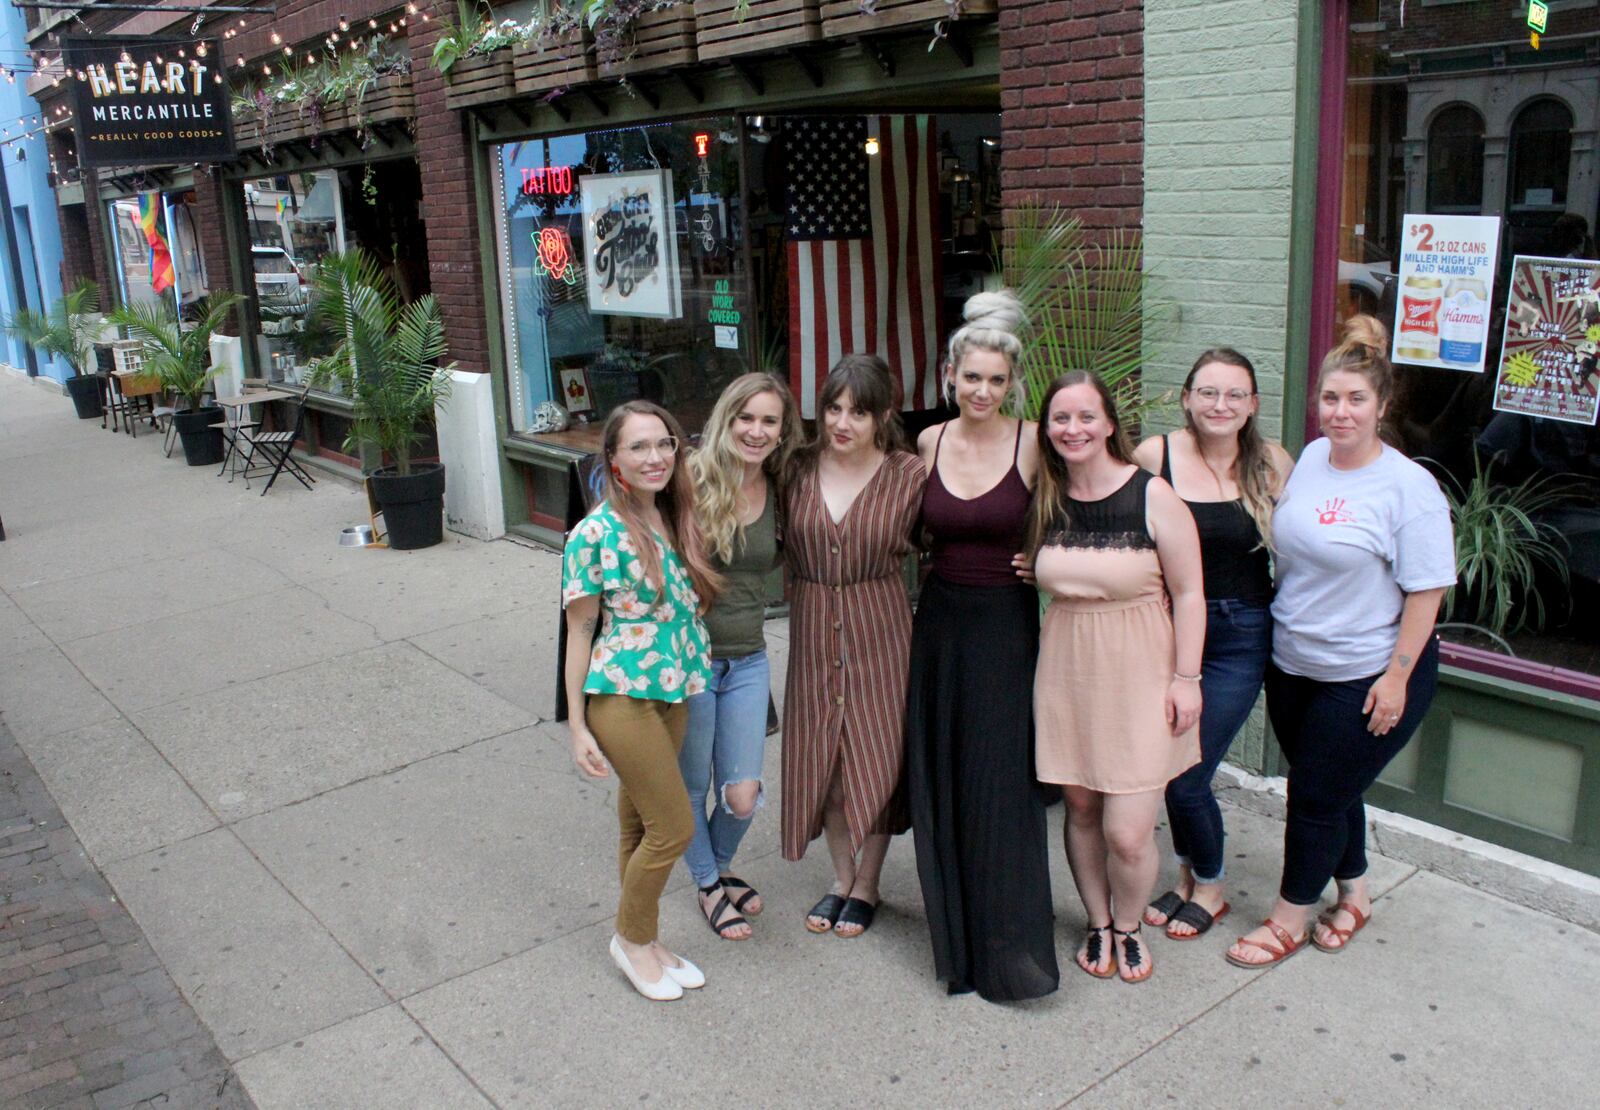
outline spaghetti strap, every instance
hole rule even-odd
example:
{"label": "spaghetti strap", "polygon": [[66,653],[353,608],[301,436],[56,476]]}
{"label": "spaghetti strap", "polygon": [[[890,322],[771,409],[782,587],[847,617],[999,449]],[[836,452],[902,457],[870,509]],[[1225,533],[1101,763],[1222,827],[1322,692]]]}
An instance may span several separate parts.
{"label": "spaghetti strap", "polygon": [[1020,460],[1020,449],[1021,435],[1024,423],[1023,419],[1019,416],[1017,424],[1016,439],[1014,446],[1014,468],[1019,468]]}
{"label": "spaghetti strap", "polygon": [[1164,432],[1161,437],[1162,445],[1162,457],[1160,475],[1169,485],[1173,485],[1173,477],[1170,462],[1170,456],[1169,437]]}
{"label": "spaghetti strap", "polygon": [[936,447],[932,465],[930,471],[936,473],[937,465],[944,432],[948,425],[949,421],[939,424],[939,432],[936,441]]}

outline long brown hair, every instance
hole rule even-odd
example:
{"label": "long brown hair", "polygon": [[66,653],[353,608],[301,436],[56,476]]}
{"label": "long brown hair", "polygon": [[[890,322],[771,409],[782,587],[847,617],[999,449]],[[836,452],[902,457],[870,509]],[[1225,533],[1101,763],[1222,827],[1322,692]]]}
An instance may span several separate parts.
{"label": "long brown hair", "polygon": [[724,389],[706,422],[701,446],[689,459],[695,492],[697,515],[708,551],[725,565],[733,560],[743,540],[744,526],[740,523],[739,496],[745,465],[734,442],[732,428],[736,417],[753,398],[770,392],[779,398],[782,410],[778,443],[762,465],[770,485],[769,496],[778,497],[792,457],[800,445],[803,432],[797,407],[787,386],[774,374],[753,371],[737,378]]}
{"label": "long brown hair", "polygon": [[801,453],[801,460],[806,467],[814,466],[825,445],[823,414],[845,391],[850,394],[854,404],[870,414],[873,422],[875,446],[888,453],[905,449],[906,439],[897,408],[896,384],[887,364],[876,355],[853,353],[842,356],[830,371],[819,396],[816,434]]}
{"label": "long brown hair", "polygon": [[[1271,549],[1271,519],[1274,506],[1273,491],[1277,479],[1275,468],[1257,424],[1256,413],[1251,413],[1237,434],[1238,453],[1230,475],[1237,484],[1246,509],[1255,524],[1263,545]],[[1206,350],[1197,358],[1184,382],[1183,393],[1189,395],[1198,372],[1205,364],[1218,363],[1243,369],[1249,377],[1252,397],[1258,392],[1256,373],[1250,359],[1228,346]],[[1198,445],[1200,431],[1186,406],[1184,412],[1186,426]]]}
{"label": "long brown hair", "polygon": [[1055,449],[1049,437],[1049,414],[1054,397],[1064,389],[1081,384],[1091,384],[1099,396],[1105,416],[1112,425],[1112,430],[1106,441],[1107,452],[1119,462],[1135,465],[1132,443],[1118,412],[1113,394],[1098,374],[1087,370],[1071,370],[1053,379],[1043,396],[1036,436],[1040,458],[1036,485],[1030,510],[1027,545],[1029,552],[1036,553],[1049,533],[1068,526],[1067,492],[1069,487],[1069,475],[1066,462]]}
{"label": "long brown hair", "polygon": [[687,445],[680,423],[663,407],[645,400],[631,400],[618,405],[608,416],[602,431],[602,447],[605,470],[604,499],[622,521],[645,571],[646,582],[659,591],[665,588],[661,554],[631,490],[618,480],[615,462],[622,427],[630,415],[656,416],[677,442],[673,472],[667,486],[655,496],[668,539],[686,568],[700,600],[702,613],[711,606],[724,583],[711,564],[694,510],[693,485],[686,460]]}

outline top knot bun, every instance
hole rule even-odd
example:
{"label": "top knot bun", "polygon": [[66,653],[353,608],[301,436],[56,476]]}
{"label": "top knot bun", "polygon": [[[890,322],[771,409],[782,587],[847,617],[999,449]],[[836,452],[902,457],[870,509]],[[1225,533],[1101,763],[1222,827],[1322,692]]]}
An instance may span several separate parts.
{"label": "top knot bun", "polygon": [[1346,344],[1358,344],[1386,354],[1389,347],[1389,335],[1383,324],[1374,316],[1367,314],[1357,314],[1345,322],[1342,333],[1342,342]]}
{"label": "top knot bun", "polygon": [[1017,335],[1026,326],[1027,318],[1020,300],[1008,289],[976,293],[967,299],[963,311],[963,316],[967,326],[975,330],[995,330]]}

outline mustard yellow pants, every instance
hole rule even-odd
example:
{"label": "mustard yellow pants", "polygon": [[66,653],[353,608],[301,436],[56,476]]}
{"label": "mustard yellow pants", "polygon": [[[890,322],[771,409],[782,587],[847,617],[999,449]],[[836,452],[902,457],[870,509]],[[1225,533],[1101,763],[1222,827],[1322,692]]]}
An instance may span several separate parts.
{"label": "mustard yellow pants", "polygon": [[658,937],[658,902],[674,865],[686,850],[694,832],[693,815],[677,758],[686,731],[688,708],[685,702],[675,704],[617,695],[589,695],[585,719],[602,752],[618,776],[619,856],[621,891],[615,929],[622,938],[636,944],[648,944]]}

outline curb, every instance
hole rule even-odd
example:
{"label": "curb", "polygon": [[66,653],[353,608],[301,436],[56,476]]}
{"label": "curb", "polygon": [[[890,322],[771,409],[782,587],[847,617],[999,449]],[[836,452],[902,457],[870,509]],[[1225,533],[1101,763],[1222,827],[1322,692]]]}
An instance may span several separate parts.
{"label": "curb", "polygon": [[[1600,878],[1405,816],[1368,805],[1367,814],[1372,849],[1389,858],[1401,861],[1531,909],[1557,917],[1600,934]],[[1240,808],[1282,820],[1286,809],[1286,778],[1258,776],[1226,762],[1219,768],[1215,785],[1217,798]]]}

